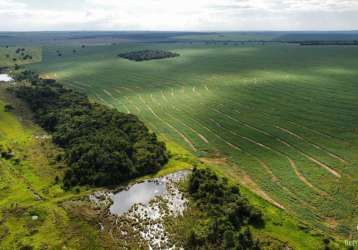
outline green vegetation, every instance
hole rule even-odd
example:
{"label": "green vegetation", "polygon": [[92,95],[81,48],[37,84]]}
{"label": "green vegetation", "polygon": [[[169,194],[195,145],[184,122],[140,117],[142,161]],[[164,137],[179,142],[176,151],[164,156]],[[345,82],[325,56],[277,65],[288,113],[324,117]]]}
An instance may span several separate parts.
{"label": "green vegetation", "polygon": [[[89,206],[87,196],[98,189],[77,188],[72,190],[64,190],[61,180],[65,173],[67,168],[59,156],[63,155],[63,151],[52,144],[50,137],[44,130],[32,123],[32,116],[31,112],[24,103],[5,90],[6,84],[0,86],[0,221],[0,249],[54,249],[87,250],[114,249],[122,244],[117,242],[108,234],[101,233],[98,223],[99,219],[98,211]],[[184,157],[186,151],[177,146],[169,144],[168,148],[172,157],[169,164],[158,174],[172,169],[173,165],[188,168],[193,156],[185,155],[184,163],[180,161],[180,157]],[[10,105],[14,107],[10,112],[5,112],[5,105]]]}
{"label": "green vegetation", "polygon": [[339,46],[338,45],[344,46],[349,45],[358,45],[358,41],[306,41],[304,42],[299,42],[299,44],[303,46],[315,45],[317,46],[328,45],[332,46],[333,45]]}
{"label": "green vegetation", "polygon": [[27,64],[41,61],[41,50],[37,48],[17,47],[0,47],[0,68],[3,67],[8,67],[12,66],[17,65]]}
{"label": "green vegetation", "polygon": [[27,77],[32,85],[22,85],[12,89],[18,97],[26,101],[33,112],[39,125],[52,134],[54,143],[65,149],[65,158],[70,167],[65,176],[64,183],[66,187],[85,184],[98,186],[111,185],[117,185],[134,177],[148,174],[158,171],[167,161],[167,156],[164,144],[157,141],[156,135],[149,132],[145,125],[133,115],[120,113],[102,105],[90,103],[85,95],[65,88],[57,83],[49,83],[38,78],[35,74],[26,71],[16,77],[16,80]]}
{"label": "green vegetation", "polygon": [[220,178],[209,169],[204,169],[200,170],[195,168],[190,178],[188,190],[190,195],[201,212],[205,213],[207,218],[199,219],[192,229],[186,244],[188,248],[201,249],[260,249],[259,241],[253,240],[250,230],[247,225],[263,226],[262,215],[258,210],[249,205],[247,200],[241,196],[238,186],[232,186],[228,185],[227,179]]}
{"label": "green vegetation", "polygon": [[[94,44],[103,44],[101,38],[92,33],[81,37],[43,46],[43,62],[25,66],[41,73],[41,77],[50,79],[55,78],[66,86],[87,93],[91,100],[99,102],[122,112],[135,114],[157,134],[166,141],[173,142],[174,147],[182,147],[209,163],[210,167],[233,182],[245,185],[239,190],[249,199],[251,204],[258,205],[263,212],[266,224],[265,230],[250,229],[254,235],[262,235],[267,238],[274,237],[297,249],[318,249],[322,247],[323,236],[341,239],[357,239],[356,222],[357,173],[358,159],[356,153],[358,149],[356,94],[357,64],[357,49],[352,46],[298,46],[294,44],[280,44],[276,46],[244,46],[239,42],[234,47],[232,43],[223,46],[226,41],[271,40],[303,41],[342,40],[355,40],[356,34],[347,32],[345,36],[334,32],[327,34],[323,33],[301,34],[265,34],[273,37],[260,37],[263,33],[231,34],[193,34],[174,43],[114,43],[113,35],[108,46],[91,46],[89,40]],[[172,51],[182,56],[168,60],[155,60],[142,63],[135,63],[125,60],[118,60],[117,54],[142,50],[159,50]],[[176,165],[177,161],[172,158],[159,174],[189,167],[194,160],[190,156],[187,162]]]}
{"label": "green vegetation", "polygon": [[161,59],[170,58],[179,56],[179,54],[170,52],[169,51],[153,50],[143,50],[141,51],[135,51],[124,53],[119,54],[118,56],[129,60],[138,61],[143,61]]}
{"label": "green vegetation", "polygon": [[[100,237],[93,223],[86,223],[76,218],[70,219],[70,215],[62,208],[61,203],[67,199],[74,199],[78,194],[71,192],[66,192],[61,188],[61,184],[55,180],[63,175],[63,163],[56,161],[56,156],[62,154],[61,150],[53,145],[47,138],[45,132],[31,122],[28,110],[15,98],[7,93],[4,88],[0,86],[0,191],[0,249],[8,250],[13,249],[99,249],[98,244]],[[4,112],[5,103],[10,103],[14,108],[13,112]]]}
{"label": "green vegetation", "polygon": [[270,41],[280,36],[282,34],[279,32],[223,32],[223,33],[201,34],[184,35],[178,36],[175,38],[181,41],[215,41],[219,42],[220,41]]}
{"label": "green vegetation", "polygon": [[[84,54],[72,53],[74,47],[60,48],[64,55],[60,58],[56,54],[57,47],[45,47],[43,51],[43,62],[28,66],[41,72],[41,77],[56,78],[67,86],[87,93],[90,98],[126,113],[130,112],[136,115],[158,134],[163,135],[200,157],[230,163],[223,173],[242,183],[268,201],[297,218],[310,227],[314,227],[330,235],[346,238],[350,234],[356,238],[356,207],[355,198],[358,192],[354,181],[357,176],[358,149],[356,96],[357,60],[357,50],[351,46],[301,46],[291,45],[269,46],[227,46],[175,44],[125,44],[120,46],[87,46]],[[146,49],[173,51],[182,55],[171,60],[154,60],[139,64],[124,60],[119,60],[114,55],[130,51]]]}

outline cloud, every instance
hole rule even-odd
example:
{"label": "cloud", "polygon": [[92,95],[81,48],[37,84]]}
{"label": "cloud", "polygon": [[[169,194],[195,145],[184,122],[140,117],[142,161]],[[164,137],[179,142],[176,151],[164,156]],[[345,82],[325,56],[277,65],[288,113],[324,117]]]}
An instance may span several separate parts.
{"label": "cloud", "polygon": [[358,0],[352,0],[225,0],[76,0],[49,1],[41,0],[0,0],[0,30],[62,30],[66,29],[103,30],[293,30],[297,30],[357,29],[358,19],[354,13],[358,13]]}

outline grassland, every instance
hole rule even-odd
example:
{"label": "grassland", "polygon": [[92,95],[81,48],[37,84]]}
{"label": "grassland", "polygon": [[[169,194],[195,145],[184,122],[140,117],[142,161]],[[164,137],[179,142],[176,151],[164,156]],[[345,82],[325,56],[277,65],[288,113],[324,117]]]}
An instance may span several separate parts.
{"label": "grassland", "polygon": [[[191,46],[182,44],[168,45],[159,44],[143,45],[123,44],[119,46],[93,46],[82,49],[75,47],[43,47],[43,63],[30,65],[32,69],[40,71],[44,77],[56,78],[68,86],[88,93],[93,99],[123,111],[136,114],[155,131],[180,145],[198,156],[211,161],[231,163],[220,169],[228,176],[241,182],[272,203],[304,222],[327,233],[344,238],[357,236],[356,196],[358,191],[354,181],[357,177],[357,149],[358,145],[357,124],[357,61],[358,51],[353,46],[303,47],[290,45],[270,46]],[[137,49],[164,49],[179,53],[181,57],[156,61],[137,63],[117,58],[116,54]],[[62,56],[58,58],[56,50],[61,50]]]}
{"label": "grassland", "polygon": [[[60,179],[63,173],[63,165],[54,160],[57,154],[62,154],[60,150],[53,146],[45,132],[31,123],[29,113],[27,109],[7,94],[4,87],[0,87],[0,144],[3,148],[10,149],[14,156],[10,159],[0,159],[0,249],[31,249],[58,249],[100,249],[98,230],[90,224],[71,216],[62,206],[63,202],[69,199],[73,199],[86,193],[85,189],[78,192],[65,192],[61,187]],[[4,112],[4,105],[10,103],[16,108],[12,113]]]}
{"label": "grassland", "polygon": [[[10,67],[15,65],[16,64],[20,65],[24,64],[28,64],[38,62],[40,62],[42,57],[40,48],[31,48],[25,47],[24,55],[28,55],[32,57],[33,58],[24,60],[23,57],[25,56],[21,56],[21,53],[16,53],[16,50],[20,47],[0,47],[0,67]],[[13,60],[15,57],[16,61]]]}

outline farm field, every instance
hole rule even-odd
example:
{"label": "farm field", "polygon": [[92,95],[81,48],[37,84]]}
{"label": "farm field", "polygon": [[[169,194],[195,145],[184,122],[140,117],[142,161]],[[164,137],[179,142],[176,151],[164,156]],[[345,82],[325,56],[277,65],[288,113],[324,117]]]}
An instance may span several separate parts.
{"label": "farm field", "polygon": [[[358,188],[354,180],[358,177],[358,127],[358,95],[357,48],[347,46],[303,47],[292,45],[268,46],[211,46],[180,44],[123,44],[108,46],[57,46],[43,47],[42,62],[30,65],[31,69],[41,72],[43,77],[55,78],[70,87],[87,93],[95,100],[124,112],[136,114],[156,132],[180,145],[206,161],[221,164],[223,173],[242,182],[271,203],[303,221],[326,232],[346,238],[357,236],[357,215],[353,213],[357,208]],[[140,49],[162,49],[180,53],[179,57],[155,61],[135,62],[119,58],[116,54]]]}
{"label": "farm field", "polygon": [[[16,51],[20,48],[18,47],[0,47],[0,67],[8,67],[13,66],[16,64],[20,65],[23,64],[27,64],[31,63],[38,62],[41,60],[41,49],[37,48],[32,48],[24,47],[24,51],[22,52],[16,53]],[[28,58],[24,59],[24,56],[28,56],[31,58]]]}

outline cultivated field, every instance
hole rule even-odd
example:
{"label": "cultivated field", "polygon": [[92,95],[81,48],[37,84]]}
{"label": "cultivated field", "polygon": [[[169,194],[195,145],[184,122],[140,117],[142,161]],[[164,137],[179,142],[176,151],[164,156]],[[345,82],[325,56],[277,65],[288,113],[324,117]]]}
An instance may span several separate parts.
{"label": "cultivated field", "polygon": [[[93,99],[123,111],[136,114],[155,131],[188,149],[206,161],[218,164],[224,173],[246,185],[271,203],[304,221],[325,231],[344,236],[355,236],[358,217],[353,213],[357,208],[358,187],[354,181],[357,177],[358,159],[358,81],[358,48],[348,46],[302,47],[293,45],[237,47],[172,44],[123,45],[80,47],[43,47],[43,62],[29,66],[41,72],[44,77],[56,78],[68,86],[88,93]],[[137,49],[162,49],[179,53],[181,57],[145,62],[135,62],[118,58],[116,54]]]}

